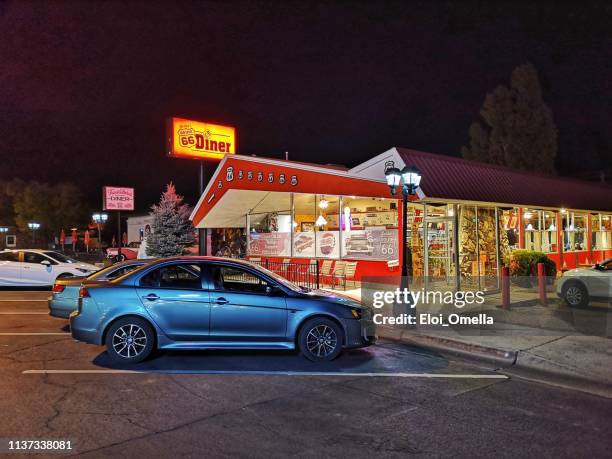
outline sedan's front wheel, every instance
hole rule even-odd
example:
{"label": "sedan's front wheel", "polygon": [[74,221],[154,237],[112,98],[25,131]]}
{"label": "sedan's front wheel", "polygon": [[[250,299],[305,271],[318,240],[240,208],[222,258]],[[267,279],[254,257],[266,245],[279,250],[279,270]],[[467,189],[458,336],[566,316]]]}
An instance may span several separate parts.
{"label": "sedan's front wheel", "polygon": [[562,293],[562,297],[565,301],[570,307],[584,307],[588,305],[589,301],[589,297],[588,292],[584,285],[581,282],[571,281],[563,286]]}
{"label": "sedan's front wheel", "polygon": [[150,325],[142,319],[135,317],[126,317],[115,322],[108,331],[106,338],[106,347],[109,355],[113,361],[121,363],[137,363],[142,361],[150,355],[153,349],[154,343],[154,332]]}
{"label": "sedan's front wheel", "polygon": [[312,361],[331,361],[339,355],[342,349],[343,335],[341,328],[334,321],[324,318],[315,318],[306,322],[300,331],[298,341],[300,350],[305,357]]}

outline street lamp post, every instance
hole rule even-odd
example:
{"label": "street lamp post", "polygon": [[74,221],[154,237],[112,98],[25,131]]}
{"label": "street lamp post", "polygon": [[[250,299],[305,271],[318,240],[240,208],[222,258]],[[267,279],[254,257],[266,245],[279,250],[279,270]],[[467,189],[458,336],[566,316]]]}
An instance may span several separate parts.
{"label": "street lamp post", "polygon": [[391,191],[391,195],[396,195],[397,188],[402,181],[402,229],[400,242],[402,249],[402,257],[401,280],[400,288],[403,292],[408,289],[412,272],[411,248],[407,244],[408,239],[407,235],[408,227],[407,209],[408,197],[415,195],[421,180],[421,175],[419,170],[414,166],[410,167],[406,166],[401,170],[395,167],[388,167],[385,171],[386,179]]}
{"label": "street lamp post", "polygon": [[28,227],[32,232],[32,245],[35,246],[35,232],[39,229],[41,225],[39,223],[35,222],[28,222]]}
{"label": "street lamp post", "polygon": [[102,253],[101,229],[101,224],[105,224],[108,219],[108,215],[105,213],[94,213],[92,216],[93,221],[97,224],[98,239],[99,249],[100,253]]}

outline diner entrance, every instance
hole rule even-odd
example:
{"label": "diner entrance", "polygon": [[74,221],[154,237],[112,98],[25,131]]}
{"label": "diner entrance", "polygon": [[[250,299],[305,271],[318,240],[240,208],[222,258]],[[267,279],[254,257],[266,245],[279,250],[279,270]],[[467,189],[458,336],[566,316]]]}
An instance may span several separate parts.
{"label": "diner entrance", "polygon": [[454,290],[458,288],[458,278],[456,268],[456,237],[455,233],[456,223],[454,216],[435,216],[426,218],[425,233],[424,238],[427,242],[426,246],[425,265],[424,269],[425,277],[424,285],[426,290]]}

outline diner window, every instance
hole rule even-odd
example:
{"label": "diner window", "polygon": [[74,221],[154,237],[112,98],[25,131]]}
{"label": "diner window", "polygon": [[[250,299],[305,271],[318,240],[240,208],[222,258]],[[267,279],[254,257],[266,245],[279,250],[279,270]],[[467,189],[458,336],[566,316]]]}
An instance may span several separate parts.
{"label": "diner window", "polygon": [[502,208],[498,208],[500,239],[500,253],[505,256],[510,252],[519,248],[519,217],[518,219],[519,212],[517,208]]}
{"label": "diner window", "polygon": [[533,250],[545,253],[554,253],[558,252],[557,241],[557,216],[556,212],[550,211],[530,209],[524,209],[523,218],[523,222],[525,234],[525,248],[528,250]]}
{"label": "diner window", "polygon": [[340,224],[342,232],[342,242],[341,253],[343,258],[389,260],[398,258],[398,211],[397,200],[393,199],[350,196],[343,196],[341,201]]}
{"label": "diner window", "polygon": [[525,250],[531,250],[540,251],[541,242],[539,232],[539,211],[531,209],[524,209],[523,213],[524,243]]}
{"label": "diner window", "polygon": [[253,256],[277,256],[282,257],[291,255],[291,231],[292,227],[291,212],[291,193],[267,192],[247,216],[249,232],[248,239],[248,255]]}
{"label": "diner window", "polygon": [[293,206],[294,214],[292,226],[294,232],[293,237],[293,256],[298,257],[315,257],[315,252],[316,235],[315,232],[315,224],[318,217],[317,208],[316,195],[310,194],[294,193]]}
{"label": "diner window", "polygon": [[315,253],[316,257],[331,258],[339,258],[340,250],[340,235],[339,226],[340,218],[339,214],[340,198],[336,196],[317,195],[316,200],[316,213],[315,226],[316,236]]}
{"label": "diner window", "polygon": [[591,230],[592,246],[593,250],[605,250],[612,249],[612,215],[596,214],[591,217]]}
{"label": "diner window", "polygon": [[567,252],[582,251],[587,249],[586,244],[586,214],[566,211],[563,214],[562,222],[563,226],[563,237],[564,251]]}

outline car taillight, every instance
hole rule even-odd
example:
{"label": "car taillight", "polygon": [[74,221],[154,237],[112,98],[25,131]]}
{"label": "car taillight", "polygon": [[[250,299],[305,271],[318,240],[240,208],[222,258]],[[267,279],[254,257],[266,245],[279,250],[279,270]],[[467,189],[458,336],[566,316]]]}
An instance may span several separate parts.
{"label": "car taillight", "polygon": [[53,293],[60,293],[64,291],[65,289],[65,285],[58,284],[54,284],[52,290]]}
{"label": "car taillight", "polygon": [[90,297],[90,295],[88,290],[86,287],[82,286],[79,291],[79,298],[83,298]]}

